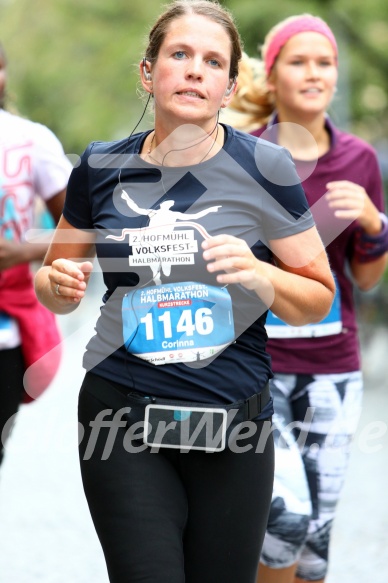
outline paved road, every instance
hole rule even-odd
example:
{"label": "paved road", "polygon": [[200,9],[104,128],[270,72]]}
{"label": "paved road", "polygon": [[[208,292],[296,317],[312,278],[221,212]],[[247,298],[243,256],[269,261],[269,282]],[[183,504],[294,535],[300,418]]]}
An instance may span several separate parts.
{"label": "paved road", "polygon": [[[64,356],[59,374],[48,391],[37,402],[23,407],[12,435],[0,477],[0,583],[108,583],[106,570],[99,544],[93,528],[83,494],[77,460],[77,422],[76,417],[77,395],[83,373],[80,363],[85,341],[93,331],[92,317],[96,313],[97,305],[92,301],[77,313],[59,319],[66,338]],[[388,583],[388,506],[387,502],[388,476],[388,332],[382,330],[365,345],[364,361],[367,384],[362,417],[355,442],[346,484],[335,527],[330,574],[326,583]]]}

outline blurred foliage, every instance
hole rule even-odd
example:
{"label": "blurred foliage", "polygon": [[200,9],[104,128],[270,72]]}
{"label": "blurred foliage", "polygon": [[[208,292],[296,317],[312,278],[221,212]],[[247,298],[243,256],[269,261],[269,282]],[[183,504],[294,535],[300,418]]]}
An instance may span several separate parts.
{"label": "blurred foliage", "polygon": [[[132,2],[125,0],[55,0],[0,0],[0,39],[6,50],[9,63],[9,90],[18,111],[23,115],[47,125],[58,135],[67,153],[80,154],[90,140],[109,140],[123,137],[131,132],[143,111],[143,103],[138,94],[138,64],[145,48],[148,30],[165,4],[159,0]],[[272,3],[265,0],[222,0],[223,4],[233,11],[247,52],[253,56],[269,28],[287,16],[307,12],[323,17],[336,33],[340,52],[340,70],[339,89],[330,113],[338,126],[358,134],[377,147],[384,174],[388,180],[388,28],[386,0],[278,0]],[[139,127],[151,127],[152,119],[150,115]]]}
{"label": "blurred foliage", "polygon": [[0,38],[6,50],[9,63],[9,88],[18,111],[24,115],[49,126],[59,137],[68,153],[80,153],[89,141],[96,139],[109,140],[126,135],[142,109],[142,105],[136,93],[137,81],[137,65],[142,54],[143,38],[150,22],[160,9],[160,2],[154,0],[132,3],[122,0],[109,3],[104,0],[57,0],[53,2],[46,0],[0,0]]}

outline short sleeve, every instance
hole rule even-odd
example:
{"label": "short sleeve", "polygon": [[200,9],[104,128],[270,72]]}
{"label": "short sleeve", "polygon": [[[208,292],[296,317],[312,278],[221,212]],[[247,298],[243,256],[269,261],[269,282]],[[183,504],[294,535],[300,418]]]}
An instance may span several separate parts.
{"label": "short sleeve", "polygon": [[80,162],[74,167],[70,176],[66,194],[65,204],[63,211],[63,216],[73,227],[81,229],[92,229],[93,225],[91,211],[88,174],[89,168],[88,161],[92,148],[92,143],[80,157]]}
{"label": "short sleeve", "polygon": [[59,140],[50,129],[40,124],[34,123],[34,182],[35,190],[44,200],[48,200],[66,188],[69,177],[72,169],[72,165],[66,156]]}
{"label": "short sleeve", "polygon": [[263,177],[262,185],[266,194],[262,209],[264,230],[267,241],[290,236],[304,231],[314,226],[314,220],[304,191],[294,163],[290,154],[286,149],[279,147],[275,148],[263,148],[260,153],[260,162],[256,162]]}

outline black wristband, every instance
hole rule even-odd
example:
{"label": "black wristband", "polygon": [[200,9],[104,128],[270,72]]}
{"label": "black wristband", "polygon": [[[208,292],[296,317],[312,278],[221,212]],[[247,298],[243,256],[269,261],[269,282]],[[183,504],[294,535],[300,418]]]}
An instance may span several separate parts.
{"label": "black wristband", "polygon": [[388,250],[388,218],[384,213],[380,213],[380,216],[382,224],[382,230],[376,235],[369,235],[364,232],[362,228],[358,228],[355,234],[354,258],[361,263],[371,262],[385,254]]}

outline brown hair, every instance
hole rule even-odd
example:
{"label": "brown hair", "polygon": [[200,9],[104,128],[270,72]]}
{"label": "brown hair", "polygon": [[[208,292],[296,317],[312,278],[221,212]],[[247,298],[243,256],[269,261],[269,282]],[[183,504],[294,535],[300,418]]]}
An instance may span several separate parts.
{"label": "brown hair", "polygon": [[232,48],[231,53],[231,59],[229,75],[231,79],[237,77],[239,69],[239,62],[242,56],[242,42],[232,15],[229,11],[220,5],[217,1],[211,0],[175,0],[166,6],[166,10],[159,17],[149,32],[147,48],[145,52],[145,57],[152,63],[156,61],[159,53],[160,48],[168,32],[170,24],[176,19],[185,15],[194,14],[203,16],[221,25],[227,33],[231,41]]}

